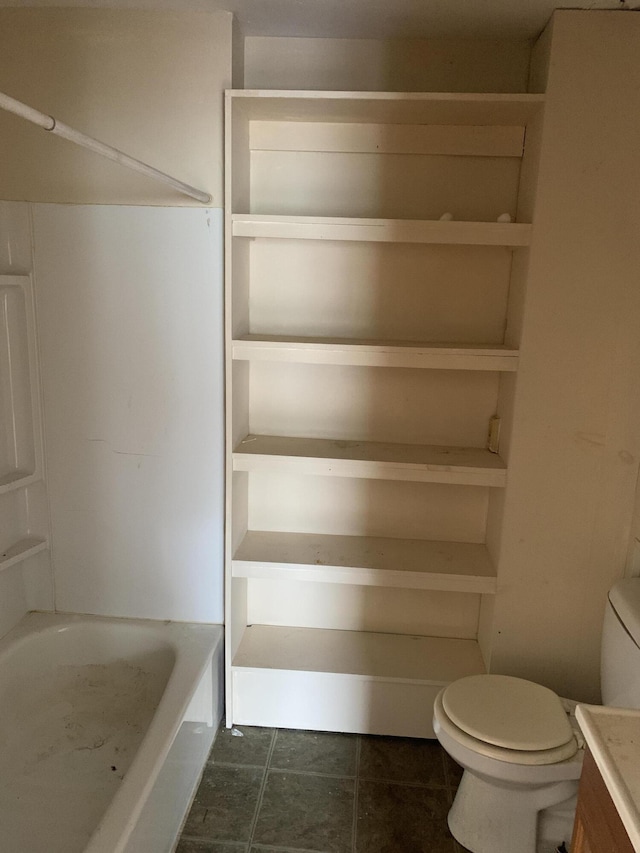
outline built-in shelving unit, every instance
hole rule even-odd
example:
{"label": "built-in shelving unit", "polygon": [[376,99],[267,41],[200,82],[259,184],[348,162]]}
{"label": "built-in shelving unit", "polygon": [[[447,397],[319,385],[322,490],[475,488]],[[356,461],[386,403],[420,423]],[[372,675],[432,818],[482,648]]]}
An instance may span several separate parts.
{"label": "built-in shelving unit", "polygon": [[227,399],[227,722],[432,737],[430,706],[441,687],[457,677],[484,671],[482,634],[489,622],[489,601],[496,592],[502,492],[507,483],[511,408],[519,359],[519,339],[536,158],[535,139],[544,101],[540,95],[235,91],[227,93],[227,269],[226,273]]}

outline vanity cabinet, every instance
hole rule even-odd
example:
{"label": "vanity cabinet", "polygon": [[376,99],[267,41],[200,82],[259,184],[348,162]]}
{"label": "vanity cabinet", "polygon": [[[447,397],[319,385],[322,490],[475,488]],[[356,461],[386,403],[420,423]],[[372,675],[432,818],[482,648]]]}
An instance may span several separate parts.
{"label": "vanity cabinet", "polygon": [[432,737],[431,708],[439,689],[454,679],[484,671],[483,639],[491,630],[491,600],[497,589],[497,563],[532,213],[543,95],[313,92],[237,90],[226,93],[226,295],[227,483],[226,593],[227,723]]}
{"label": "vanity cabinet", "polygon": [[587,748],[579,787],[578,800],[571,849],[571,853],[634,853],[635,848],[632,844],[591,752]]}

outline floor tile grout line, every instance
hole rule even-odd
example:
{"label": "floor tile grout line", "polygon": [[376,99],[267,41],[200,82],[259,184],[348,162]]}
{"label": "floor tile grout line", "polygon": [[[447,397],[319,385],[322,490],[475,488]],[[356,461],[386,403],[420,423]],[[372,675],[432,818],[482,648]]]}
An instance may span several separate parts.
{"label": "floor tile grout line", "polygon": [[[246,853],[249,849],[247,842],[242,842],[204,838],[200,836],[196,836],[182,833],[178,840],[180,844],[183,841],[192,841],[205,846],[209,846],[212,844],[221,844],[244,851]],[[307,853],[314,853],[314,851],[310,851]]]}
{"label": "floor tile grout line", "polygon": [[262,770],[266,768],[272,773],[340,779],[364,781],[374,783],[400,785],[404,786],[437,790],[450,790],[454,793],[458,787],[451,782],[442,784],[399,779],[379,776],[354,774],[328,773],[317,771],[311,771],[279,767],[268,764],[249,764],[215,761],[215,766],[233,769],[251,769]]}
{"label": "floor tile grout line", "polygon": [[280,773],[292,775],[303,776],[321,777],[326,778],[340,779],[355,780],[355,775],[351,774],[327,773],[284,768],[270,766],[268,769],[272,773]]}
{"label": "floor tile grout line", "polygon": [[405,787],[409,787],[429,790],[446,791],[450,790],[450,786],[444,784],[418,782],[414,781],[408,781],[391,778],[368,776],[360,776],[358,781],[364,781],[370,783],[376,784],[397,785]]}
{"label": "floor tile grout line", "polygon": [[281,846],[267,845],[260,843],[255,843],[251,846],[259,851],[265,851],[265,853],[269,853],[269,851],[277,851],[277,853],[326,853],[326,851],[310,849],[286,847]]}
{"label": "floor tile grout line", "polygon": [[362,737],[357,734],[356,743],[356,751],[355,760],[356,768],[355,773],[354,796],[353,812],[352,831],[352,840],[351,845],[352,849],[352,853],[356,853],[357,847],[357,833],[358,811],[359,779],[361,748]]}
{"label": "floor tile grout line", "polygon": [[263,777],[257,800],[253,818],[250,827],[248,842],[246,851],[250,851],[254,840],[254,836],[258,821],[260,811],[267,782],[271,760],[275,745],[278,730],[274,729],[264,769]]}

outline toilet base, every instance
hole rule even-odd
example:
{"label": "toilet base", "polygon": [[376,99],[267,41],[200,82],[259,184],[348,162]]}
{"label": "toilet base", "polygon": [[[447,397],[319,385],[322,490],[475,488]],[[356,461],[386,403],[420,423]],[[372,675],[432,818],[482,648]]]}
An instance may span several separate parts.
{"label": "toilet base", "polygon": [[[554,783],[538,787],[504,787],[465,770],[448,818],[449,827],[456,840],[473,853],[552,853],[561,842],[570,839],[572,823],[572,799],[576,796],[577,784],[574,780]],[[548,838],[549,831],[561,833],[560,837]],[[551,808],[549,816],[540,813]]]}

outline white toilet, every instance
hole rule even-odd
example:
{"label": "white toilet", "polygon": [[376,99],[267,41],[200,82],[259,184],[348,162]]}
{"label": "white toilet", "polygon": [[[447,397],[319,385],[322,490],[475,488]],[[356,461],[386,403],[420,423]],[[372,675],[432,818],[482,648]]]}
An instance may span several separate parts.
{"label": "white toilet", "polygon": [[[459,843],[474,853],[552,853],[562,841],[570,842],[577,789],[583,758],[579,730],[571,714],[575,703],[562,699],[549,689],[525,680],[502,675],[479,675],[460,679],[442,690],[436,699],[434,709],[434,730],[440,743],[453,759],[464,768],[464,774],[448,818],[450,830]],[[619,581],[609,592],[604,622],[601,659],[601,685],[604,705],[640,708],[640,578]]]}

